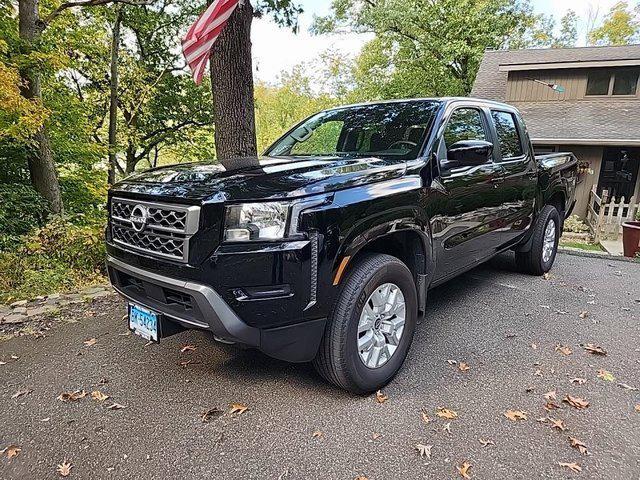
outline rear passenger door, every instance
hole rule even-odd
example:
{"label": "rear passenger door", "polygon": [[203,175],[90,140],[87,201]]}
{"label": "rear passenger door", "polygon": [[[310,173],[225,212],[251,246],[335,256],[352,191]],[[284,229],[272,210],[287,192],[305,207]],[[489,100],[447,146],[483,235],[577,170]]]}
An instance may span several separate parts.
{"label": "rear passenger door", "polygon": [[510,243],[516,241],[531,224],[534,211],[538,169],[529,142],[525,141],[527,136],[519,116],[514,111],[495,109],[489,110],[491,127],[496,141],[496,160],[503,169],[503,180],[497,184],[497,192],[500,196],[502,207],[499,234],[502,246],[506,246]]}

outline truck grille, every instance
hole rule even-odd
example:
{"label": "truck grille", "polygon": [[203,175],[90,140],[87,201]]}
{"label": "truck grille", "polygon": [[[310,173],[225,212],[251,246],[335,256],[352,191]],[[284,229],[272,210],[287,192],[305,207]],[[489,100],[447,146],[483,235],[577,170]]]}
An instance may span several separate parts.
{"label": "truck grille", "polygon": [[113,242],[125,248],[148,253],[157,256],[184,262],[188,261],[189,251],[189,242],[192,236],[197,232],[199,223],[200,207],[194,206],[189,207],[185,206],[147,202],[141,202],[127,199],[113,198],[111,204],[110,226]]}

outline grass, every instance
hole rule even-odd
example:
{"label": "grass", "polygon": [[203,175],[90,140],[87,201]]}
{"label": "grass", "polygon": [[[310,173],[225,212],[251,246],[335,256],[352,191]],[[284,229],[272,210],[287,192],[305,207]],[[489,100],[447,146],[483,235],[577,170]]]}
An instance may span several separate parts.
{"label": "grass", "polygon": [[573,248],[589,251],[605,252],[605,250],[598,244],[587,243],[574,241],[560,241],[560,245],[564,247]]}

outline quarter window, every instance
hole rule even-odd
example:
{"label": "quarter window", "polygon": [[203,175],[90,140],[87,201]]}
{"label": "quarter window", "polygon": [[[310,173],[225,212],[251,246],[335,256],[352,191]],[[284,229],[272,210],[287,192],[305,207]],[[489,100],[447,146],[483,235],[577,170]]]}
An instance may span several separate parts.
{"label": "quarter window", "polygon": [[444,139],[448,150],[454,143],[465,140],[487,140],[481,113],[478,110],[470,108],[462,108],[453,112],[444,133]]}
{"label": "quarter window", "polygon": [[500,111],[492,111],[491,114],[495,126],[502,159],[507,159],[519,157],[523,155],[523,149],[521,139],[518,131],[515,117],[512,113]]}

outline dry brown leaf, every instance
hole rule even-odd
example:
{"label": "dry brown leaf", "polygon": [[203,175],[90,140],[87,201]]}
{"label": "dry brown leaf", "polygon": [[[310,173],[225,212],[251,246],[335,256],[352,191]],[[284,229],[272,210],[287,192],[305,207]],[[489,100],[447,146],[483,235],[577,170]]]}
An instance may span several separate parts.
{"label": "dry brown leaf", "polygon": [[425,457],[429,459],[431,459],[431,450],[433,446],[431,445],[425,445],[419,443],[419,444],[415,445],[415,450],[419,453],[420,457]]}
{"label": "dry brown leaf", "polygon": [[552,276],[550,273],[547,272],[543,274],[543,278],[544,280],[548,280],[553,277]]}
{"label": "dry brown leaf", "polygon": [[96,338],[92,338],[83,342],[86,347],[89,347],[94,345],[97,343],[97,339]]}
{"label": "dry brown leaf", "polygon": [[578,397],[574,397],[570,395],[566,395],[563,401],[567,403],[577,409],[585,409],[589,406],[589,402],[583,399]]}
{"label": "dry brown leaf", "polygon": [[182,353],[192,352],[196,351],[197,347],[193,345],[186,345],[182,347],[180,351]]}
{"label": "dry brown leaf", "polygon": [[31,394],[30,393],[34,390],[30,389],[23,389],[19,390],[10,397],[13,399],[15,399],[25,395]]}
{"label": "dry brown leaf", "polygon": [[102,402],[109,398],[109,396],[104,394],[100,391],[99,390],[95,390],[91,392],[91,398],[99,402]]}
{"label": "dry brown leaf", "polygon": [[583,470],[582,469],[578,464],[574,463],[559,462],[559,466],[564,467],[569,469],[575,473],[579,473]]}
{"label": "dry brown leaf", "polygon": [[361,476],[363,475],[356,477],[355,480],[370,480],[365,476]]}
{"label": "dry brown leaf", "polygon": [[552,401],[549,401],[544,405],[544,409],[548,411],[556,410],[561,408],[558,404]]}
{"label": "dry brown leaf", "polygon": [[559,419],[555,419],[549,418],[548,419],[551,423],[551,428],[553,429],[557,429],[561,431],[565,431],[566,427],[563,420]]}
{"label": "dry brown leaf", "polygon": [[422,409],[421,413],[421,417],[424,423],[427,423],[431,422],[431,418],[428,415],[427,411],[424,409]]}
{"label": "dry brown leaf", "polygon": [[504,414],[505,417],[512,421],[524,420],[528,419],[527,418],[526,412],[515,410],[507,410]]}
{"label": "dry brown leaf", "polygon": [[603,356],[607,355],[607,353],[602,347],[592,344],[587,344],[582,347],[587,351],[587,352],[595,355],[599,355]]}
{"label": "dry brown leaf", "polygon": [[479,441],[482,445],[483,447],[492,446],[496,444],[491,440],[479,439]]}
{"label": "dry brown leaf", "polygon": [[381,434],[377,432],[373,432],[372,437],[373,440],[377,440],[382,437],[382,434]]}
{"label": "dry brown leaf", "polygon": [[6,453],[8,459],[11,459],[19,455],[19,454],[22,450],[19,446],[12,444],[11,444],[0,451],[0,454],[4,454]]}
{"label": "dry brown leaf", "polygon": [[64,392],[60,394],[57,398],[59,400],[67,402],[72,401],[76,401],[83,398],[88,394],[85,390],[77,390],[73,392]]}
{"label": "dry brown leaf", "polygon": [[65,477],[69,476],[71,472],[72,467],[71,463],[70,463],[65,460],[60,464],[58,465],[56,470],[59,474],[60,476]]}
{"label": "dry brown leaf", "polygon": [[323,432],[318,430],[318,431],[313,432],[312,437],[315,438],[320,438],[324,436]]}
{"label": "dry brown leaf", "polygon": [[585,310],[584,310],[579,313],[579,317],[582,319],[586,319],[589,315],[589,312]]}
{"label": "dry brown leaf", "polygon": [[640,404],[636,404],[634,408],[636,412],[640,413]]}
{"label": "dry brown leaf", "polygon": [[454,411],[443,407],[439,407],[437,410],[437,415],[442,418],[450,419],[454,419],[458,417],[458,413]]}
{"label": "dry brown leaf", "polygon": [[612,373],[606,370],[602,369],[599,369],[597,373],[597,377],[606,381],[613,382],[615,381],[615,378]]}
{"label": "dry brown leaf", "polygon": [[212,408],[205,411],[201,414],[201,419],[203,423],[208,423],[210,419],[216,418],[220,416],[224,413],[222,410],[217,407]]}
{"label": "dry brown leaf", "polygon": [[377,403],[381,404],[385,403],[388,399],[389,397],[380,390],[379,389],[376,393],[376,399]]}
{"label": "dry brown leaf", "polygon": [[544,394],[544,398],[549,401],[550,400],[555,400],[557,399],[556,395],[556,391],[554,390],[555,391],[550,391]]}
{"label": "dry brown leaf", "polygon": [[577,377],[572,379],[571,378],[571,383],[582,385],[586,383],[587,381],[587,379]]}
{"label": "dry brown leaf", "polygon": [[470,368],[470,367],[467,363],[463,362],[460,362],[458,366],[458,368],[461,372],[465,372],[469,370]]}
{"label": "dry brown leaf", "polygon": [[247,409],[248,411],[248,406],[245,405],[240,403],[232,403],[230,409],[229,414],[232,415],[242,415]]}
{"label": "dry brown leaf", "polygon": [[590,454],[587,449],[585,444],[576,438],[574,437],[569,437],[569,440],[572,447],[578,449],[579,452],[583,455],[590,455]]}
{"label": "dry brown leaf", "polygon": [[572,351],[569,346],[558,345],[555,347],[555,351],[567,356],[572,354]]}
{"label": "dry brown leaf", "polygon": [[534,376],[538,376],[542,377],[543,375],[543,373],[541,369],[536,369],[535,374],[534,372]]}
{"label": "dry brown leaf", "polygon": [[107,407],[107,409],[112,410],[120,410],[126,408],[125,406],[114,402],[115,403],[113,403]]}
{"label": "dry brown leaf", "polygon": [[471,468],[471,464],[470,463],[465,461],[461,466],[456,466],[457,471],[458,471],[461,476],[466,479],[471,479],[471,477],[469,474],[469,469]]}

